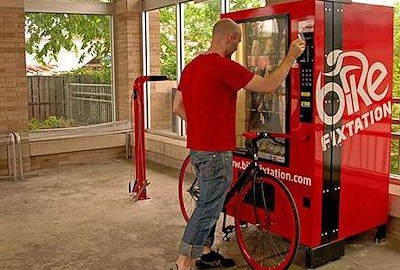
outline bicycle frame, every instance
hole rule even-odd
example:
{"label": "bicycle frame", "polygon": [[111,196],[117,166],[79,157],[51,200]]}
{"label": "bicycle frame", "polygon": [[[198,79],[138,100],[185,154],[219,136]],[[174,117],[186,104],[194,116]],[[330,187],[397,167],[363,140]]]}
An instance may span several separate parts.
{"label": "bicycle frame", "polygon": [[[240,175],[238,179],[231,187],[228,192],[224,202],[224,206],[222,212],[224,214],[222,228],[222,232],[226,235],[222,236],[225,241],[230,241],[230,234],[234,232],[234,225],[226,225],[226,216],[228,215],[226,206],[231,200],[235,195],[239,195],[240,192],[245,185],[254,178],[250,176],[255,173],[255,177],[261,177],[263,173],[261,169],[260,169],[258,165],[258,161],[254,160],[247,166],[244,172]],[[232,154],[235,156],[235,153]]]}
{"label": "bicycle frame", "polygon": [[233,185],[228,192],[224,203],[224,208],[222,212],[226,213],[226,211],[225,207],[236,193],[237,193],[238,195],[242,188],[247,182],[251,181],[250,177],[253,172],[257,175],[256,176],[260,177],[263,175],[262,171],[259,167],[258,165],[258,161],[254,160],[247,166],[247,167],[243,173],[242,173],[238,179]]}

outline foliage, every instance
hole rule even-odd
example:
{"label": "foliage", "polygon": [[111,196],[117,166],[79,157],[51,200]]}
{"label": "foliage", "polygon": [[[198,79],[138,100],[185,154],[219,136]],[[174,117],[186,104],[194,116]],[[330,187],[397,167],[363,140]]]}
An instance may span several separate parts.
{"label": "foliage", "polygon": [[82,67],[84,68],[77,69],[73,71],[66,73],[65,74],[65,75],[72,76],[72,78],[77,77],[85,77],[90,78],[90,82],[87,83],[106,84],[111,84],[112,82],[112,71],[111,67],[104,67],[100,70],[96,70],[86,67]]}
{"label": "foliage", "polygon": [[[208,1],[199,3],[189,2],[184,4],[184,24],[185,62],[186,64],[194,58],[198,54],[207,50],[210,44],[213,25],[217,22],[220,17],[220,0],[210,0]],[[175,6],[160,9],[160,27],[161,69],[161,73],[172,79],[177,79],[176,50],[176,31]],[[230,10],[238,10],[264,6],[266,0],[237,0],[231,1]]]}
{"label": "foliage", "polygon": [[31,130],[48,129],[63,128],[72,127],[73,125],[73,121],[66,120],[62,117],[52,116],[48,116],[44,121],[40,121],[40,120],[36,118],[32,118],[30,119],[29,128]]}
{"label": "foliage", "polygon": [[[103,72],[107,73],[111,64],[110,16],[98,15],[55,14],[41,13],[28,13],[26,16],[26,30],[27,34],[26,47],[26,51],[31,54],[35,54],[35,59],[42,64],[47,64],[54,60],[57,61],[58,55],[62,49],[76,53],[84,51],[80,58],[81,63],[86,55],[91,55],[102,60],[104,68]],[[81,46],[78,45],[77,39],[81,41]]]}
{"label": "foliage", "polygon": [[[212,0],[207,2],[197,3],[191,2],[185,3],[184,23],[185,27],[184,32],[185,54],[185,63],[187,63],[199,53],[207,50],[211,37],[212,28],[216,21],[218,20],[220,12],[220,0]],[[177,79],[176,48],[176,29],[175,6],[160,9],[160,37],[161,59],[161,73],[168,76],[171,79]]]}
{"label": "foliage", "polygon": [[245,0],[247,1],[239,0],[231,0],[230,3],[230,10],[233,11],[242,10],[252,8],[260,7],[265,6],[266,2],[265,0]]}
{"label": "foliage", "polygon": [[202,52],[206,52],[210,44],[212,32],[213,25],[218,21],[220,12],[220,0],[211,0],[203,3],[195,4],[192,2],[187,3],[185,7],[185,12],[184,17],[185,25],[189,25],[192,27],[185,27],[184,31],[185,47],[185,63],[189,62],[197,55]]}
{"label": "foliage", "polygon": [[393,96],[396,97],[400,97],[400,1],[397,1],[394,8],[394,41],[393,66]]}
{"label": "foliage", "polygon": [[[400,0],[395,4],[394,13],[394,39],[393,72],[393,97],[400,97]],[[399,162],[399,140],[393,139],[392,141],[390,159],[391,169],[391,173],[398,174],[400,173]],[[393,104],[393,111],[392,118],[399,118],[400,113],[400,109],[398,104]],[[397,125],[392,125],[392,132],[398,133],[400,131],[400,127]]]}
{"label": "foliage", "polygon": [[171,80],[176,80],[177,76],[176,53],[176,28],[175,7],[173,6],[160,9],[160,43],[161,55],[160,59],[161,65],[161,74],[167,75]]}

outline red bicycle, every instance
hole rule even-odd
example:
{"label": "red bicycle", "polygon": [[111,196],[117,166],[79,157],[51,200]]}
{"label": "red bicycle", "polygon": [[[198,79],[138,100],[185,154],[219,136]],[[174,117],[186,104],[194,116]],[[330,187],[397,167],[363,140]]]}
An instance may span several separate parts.
{"label": "red bicycle", "polygon": [[[228,240],[230,234],[236,231],[236,237],[241,252],[249,266],[256,270],[276,270],[287,269],[292,263],[298,249],[300,228],[298,211],[293,197],[288,189],[282,181],[266,174],[260,166],[258,154],[258,142],[263,139],[270,138],[279,144],[275,138],[282,137],[286,135],[262,132],[260,133],[245,133],[247,154],[251,157],[251,162],[244,171],[231,186],[226,198],[223,211],[224,216],[222,230],[225,234],[224,239]],[[200,192],[195,173],[188,156],[184,161],[180,171],[179,184],[179,200],[183,217],[187,221],[192,213],[199,198]],[[226,215],[232,215],[235,219],[234,225],[226,225]]]}

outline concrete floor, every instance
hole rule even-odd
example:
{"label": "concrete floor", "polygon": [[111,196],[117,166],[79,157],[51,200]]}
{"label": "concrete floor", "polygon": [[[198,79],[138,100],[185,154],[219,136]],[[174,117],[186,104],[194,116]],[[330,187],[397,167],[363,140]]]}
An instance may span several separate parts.
{"label": "concrete floor", "polygon": [[[147,189],[152,200],[131,203],[127,191],[127,184],[132,176],[130,160],[116,159],[111,161],[88,164],[63,166],[34,172],[24,181],[0,181],[0,269],[101,269],[166,270],[176,258],[176,250],[185,224],[181,216],[177,196],[177,183],[178,171],[161,165],[149,164],[148,177],[152,183]],[[374,232],[370,231],[346,241],[346,254],[342,258],[318,268],[318,270],[347,269],[363,270],[368,269],[400,269],[400,242],[389,237],[385,244],[375,245],[372,241]],[[224,254],[235,258],[237,266],[231,269],[245,270],[250,269],[243,260],[234,238],[229,242],[218,241],[217,245]],[[302,269],[294,265],[291,270]]]}

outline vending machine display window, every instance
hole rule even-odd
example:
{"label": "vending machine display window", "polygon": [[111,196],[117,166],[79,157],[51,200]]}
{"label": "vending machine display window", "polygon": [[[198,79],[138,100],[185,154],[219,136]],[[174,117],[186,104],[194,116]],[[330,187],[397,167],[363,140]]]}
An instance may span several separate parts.
{"label": "vending machine display window", "polygon": [[[264,77],[278,67],[285,57],[288,44],[288,17],[284,15],[280,16],[270,17],[250,21],[242,22],[243,41],[242,46],[243,63],[248,69],[257,74]],[[288,128],[288,121],[286,112],[288,108],[288,82],[284,80],[274,93],[268,94],[249,92],[246,95],[246,129],[253,131],[266,131],[276,133],[286,133]],[[280,163],[287,164],[287,158],[288,146],[283,138],[276,141],[267,139],[259,142],[260,158]]]}

